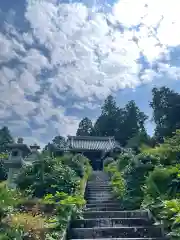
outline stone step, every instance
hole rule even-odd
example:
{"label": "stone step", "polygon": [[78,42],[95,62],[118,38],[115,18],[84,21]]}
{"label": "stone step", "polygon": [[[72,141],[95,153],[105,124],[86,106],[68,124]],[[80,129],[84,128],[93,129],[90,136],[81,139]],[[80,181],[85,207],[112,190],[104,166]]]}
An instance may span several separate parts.
{"label": "stone step", "polygon": [[160,227],[156,226],[145,226],[147,227],[141,226],[135,226],[133,227],[105,227],[85,228],[72,228],[71,231],[71,238],[76,238],[74,239],[81,238],[106,238],[113,237],[111,238],[126,237],[133,238],[144,237],[148,238],[149,237],[161,237],[162,235],[162,231]]}
{"label": "stone step", "polygon": [[[86,186],[87,185],[88,186],[95,187],[99,187],[99,185],[103,187],[110,187],[111,185],[109,181],[107,182],[97,182],[93,181],[95,182],[87,182]],[[95,185],[96,184],[98,185]]]}
{"label": "stone step", "polygon": [[87,186],[86,189],[86,191],[97,191],[95,192],[100,191],[112,191],[112,187],[108,186],[104,187],[91,187]]}
{"label": "stone step", "polygon": [[100,204],[104,204],[102,205],[111,204],[115,204],[113,203],[118,204],[119,204],[119,201],[116,199],[111,200],[107,200],[103,202],[99,200],[93,201],[94,202],[89,202],[87,198],[86,200],[87,204],[95,204],[93,205]]}
{"label": "stone step", "polygon": [[106,189],[102,188],[96,189],[86,188],[86,193],[93,193],[102,192],[111,193],[112,192],[112,188]]}
{"label": "stone step", "polygon": [[[169,240],[169,238],[163,237],[158,238],[160,237],[156,238],[92,238],[94,239],[90,238],[84,240],[95,240],[93,239],[102,240]],[[83,240],[81,239],[76,239],[77,240]],[[71,239],[71,240],[75,240],[75,239]]]}
{"label": "stone step", "polygon": [[108,184],[102,184],[98,183],[94,183],[92,184],[87,184],[87,187],[92,189],[105,188],[112,187]]}
{"label": "stone step", "polygon": [[108,181],[88,181],[87,183],[88,185],[92,185],[93,186],[95,184],[101,185],[100,184],[104,186],[107,186],[111,183]]}
{"label": "stone step", "polygon": [[99,195],[103,195],[107,196],[108,195],[112,195],[112,192],[111,191],[101,190],[99,191],[88,191],[87,190],[86,195],[91,196],[92,196],[95,195],[93,196]]}
{"label": "stone step", "polygon": [[117,207],[121,206],[120,202],[117,202],[117,199],[116,202],[109,202],[105,203],[99,202],[97,204],[97,202],[94,204],[86,204],[87,209],[88,208],[99,207]]}
{"label": "stone step", "polygon": [[89,181],[109,181],[109,177],[107,176],[93,176],[89,178]]}
{"label": "stone step", "polygon": [[95,184],[101,185],[99,184],[103,185],[107,185],[106,186],[110,184],[110,181],[108,180],[95,180],[91,181],[86,182],[88,183],[86,184],[91,185],[93,186]]}
{"label": "stone step", "polygon": [[132,226],[149,226],[153,224],[149,219],[145,218],[108,218],[103,218],[99,219],[79,219],[73,222],[71,226],[73,228],[85,228],[102,227],[111,227]]}
{"label": "stone step", "polygon": [[146,211],[88,211],[83,213],[83,217],[86,219],[97,218],[148,218],[149,216],[148,217],[148,212]]}
{"label": "stone step", "polygon": [[92,191],[94,192],[86,192],[85,194],[87,197],[92,196],[92,197],[97,196],[104,196],[102,195],[108,196],[112,196],[113,194],[109,191],[101,191],[103,190],[96,192]]}
{"label": "stone step", "polygon": [[108,193],[104,192],[98,192],[100,193],[96,192],[98,193],[86,193],[86,198],[93,198],[106,197],[112,197],[113,195],[111,193],[107,192]]}
{"label": "stone step", "polygon": [[86,208],[85,211],[87,212],[92,211],[90,212],[95,211],[119,211],[124,210],[124,207],[120,206],[116,207],[103,206],[101,207],[96,207]]}
{"label": "stone step", "polygon": [[94,199],[90,198],[92,199],[88,198],[86,201],[88,202],[86,203],[92,204],[98,202],[104,203],[112,201],[111,202],[115,201],[113,202],[117,201],[113,198],[97,198],[99,199],[95,198],[97,199],[93,198]]}
{"label": "stone step", "polygon": [[92,201],[96,200],[103,201],[103,202],[107,200],[112,200],[116,198],[111,195],[108,196],[96,196],[92,197],[92,196],[87,198],[87,200],[92,200],[90,201],[94,200]]}

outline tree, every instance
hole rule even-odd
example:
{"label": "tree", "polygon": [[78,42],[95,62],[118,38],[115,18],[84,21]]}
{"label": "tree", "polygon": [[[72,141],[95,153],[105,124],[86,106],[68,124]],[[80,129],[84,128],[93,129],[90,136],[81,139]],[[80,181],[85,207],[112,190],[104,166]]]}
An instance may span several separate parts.
{"label": "tree", "polygon": [[104,103],[101,109],[101,114],[97,120],[94,126],[94,135],[101,136],[115,136],[116,129],[117,125],[118,115],[118,108],[114,99],[113,96],[109,95],[104,102]]}
{"label": "tree", "polygon": [[173,91],[166,87],[162,87],[160,88],[153,88],[152,92],[153,98],[152,96],[152,101],[150,104],[153,110],[153,119],[156,124],[155,133],[155,137],[159,142],[163,142],[164,137],[168,136],[172,136],[175,131],[180,128],[180,94],[177,93]]}
{"label": "tree", "polygon": [[142,112],[140,110],[137,106],[135,102],[133,101],[129,101],[125,107],[125,121],[124,121],[126,128],[125,126],[127,133],[128,139],[132,138],[134,136],[140,132],[145,132],[145,128],[144,124],[148,117]]}
{"label": "tree", "polygon": [[44,147],[43,152],[44,152],[48,151],[50,156],[52,157],[55,156],[56,148],[60,149],[64,149],[66,146],[66,141],[64,137],[59,135],[59,136],[54,137],[52,141],[53,142],[50,142]]}
{"label": "tree", "polygon": [[128,142],[129,140],[138,135],[141,133],[141,135],[147,135],[145,128],[145,121],[146,121],[148,117],[142,112],[140,110],[134,101],[129,101],[125,106],[123,109],[119,109],[118,124],[116,134],[116,138],[124,147]]}
{"label": "tree", "polygon": [[132,101],[128,102],[124,108],[119,108],[116,103],[112,95],[108,96],[103,105],[101,109],[101,114],[97,120],[94,126],[94,135],[101,136],[114,136],[117,141],[123,146],[125,146],[126,145],[128,140],[139,134],[140,132],[146,135],[146,132],[144,124],[147,119],[147,116],[142,112],[140,110],[137,106],[134,101]]}
{"label": "tree", "polygon": [[66,144],[66,141],[64,137],[59,135],[59,136],[54,137],[53,141],[52,139],[52,144],[53,144],[58,147],[60,148],[64,148]]}
{"label": "tree", "polygon": [[79,124],[79,127],[78,127],[76,135],[79,136],[88,136],[92,135],[93,130],[93,126],[92,121],[88,118],[86,117],[82,119]]}
{"label": "tree", "polygon": [[8,128],[9,127],[4,126],[4,127],[0,129],[0,152],[3,153],[1,152],[6,152],[7,150],[7,145],[11,143],[14,143],[14,141],[13,137],[12,137],[10,132]]}
{"label": "tree", "polygon": [[148,146],[152,146],[152,141],[150,137],[147,133],[143,131],[144,132],[139,132],[134,136],[127,141],[127,143],[126,147],[128,148],[132,148],[136,153],[139,153],[140,151],[141,146],[144,145]]}

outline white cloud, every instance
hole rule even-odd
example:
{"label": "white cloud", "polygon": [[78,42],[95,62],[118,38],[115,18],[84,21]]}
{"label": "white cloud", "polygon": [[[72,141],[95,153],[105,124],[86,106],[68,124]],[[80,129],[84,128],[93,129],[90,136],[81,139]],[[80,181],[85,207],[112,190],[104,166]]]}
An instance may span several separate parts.
{"label": "white cloud", "polygon": [[[74,116],[66,116],[66,106],[59,103],[59,107],[55,107],[53,97],[66,102],[69,97],[83,99],[84,103],[73,102],[73,106],[80,109],[87,108],[93,109],[97,107],[92,102],[96,96],[100,101],[112,92],[129,87],[134,88],[140,84],[149,82],[163,74],[179,79],[179,67],[159,62],[163,57],[170,61],[169,47],[179,46],[180,36],[178,32],[180,25],[178,7],[180,3],[176,0],[159,1],[151,0],[121,0],[115,4],[109,12],[97,12],[95,7],[88,8],[82,3],[57,4],[53,1],[41,1],[27,1],[27,7],[24,15],[30,26],[24,33],[19,33],[15,27],[7,23],[5,27],[7,34],[0,33],[0,62],[6,65],[0,69],[0,102],[3,106],[0,110],[0,116],[10,117],[13,111],[21,119],[20,126],[27,128],[30,120],[39,127],[33,134],[37,136],[38,141],[43,142],[40,137],[58,133],[64,135],[75,133],[79,118]],[[159,69],[159,74],[152,69],[146,69],[140,79],[141,65],[138,61],[141,52],[142,52],[152,67],[155,61]],[[120,32],[120,24],[125,25],[124,32]],[[37,100],[36,102],[27,99],[31,95]],[[10,124],[17,130],[17,121]],[[11,60],[16,61],[13,66],[9,65]],[[12,14],[11,18],[15,18],[17,14]],[[53,115],[57,120],[52,120]],[[42,49],[46,47],[46,52]]]}

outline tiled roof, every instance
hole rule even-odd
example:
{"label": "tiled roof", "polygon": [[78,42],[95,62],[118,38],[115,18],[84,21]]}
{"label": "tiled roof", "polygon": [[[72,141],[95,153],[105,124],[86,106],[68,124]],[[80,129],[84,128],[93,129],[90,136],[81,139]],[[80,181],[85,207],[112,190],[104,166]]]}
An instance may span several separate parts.
{"label": "tiled roof", "polygon": [[115,141],[114,137],[102,137],[84,136],[86,137],[78,136],[69,136],[68,139],[68,144],[70,149],[79,150],[90,150],[109,151],[113,149],[117,146],[117,142]]}

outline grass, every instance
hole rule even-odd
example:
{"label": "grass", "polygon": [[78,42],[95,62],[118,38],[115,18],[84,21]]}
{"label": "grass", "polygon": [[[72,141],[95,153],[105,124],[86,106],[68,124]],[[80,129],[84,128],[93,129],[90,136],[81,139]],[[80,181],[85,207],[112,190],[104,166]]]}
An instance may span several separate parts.
{"label": "grass", "polygon": [[6,217],[4,220],[4,221],[10,228],[17,229],[23,229],[23,232],[27,233],[27,234],[32,237],[29,239],[38,239],[36,240],[44,239],[44,237],[48,229],[47,219],[41,215],[36,215],[34,216],[30,213],[15,213],[11,215]]}

